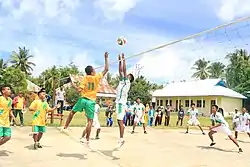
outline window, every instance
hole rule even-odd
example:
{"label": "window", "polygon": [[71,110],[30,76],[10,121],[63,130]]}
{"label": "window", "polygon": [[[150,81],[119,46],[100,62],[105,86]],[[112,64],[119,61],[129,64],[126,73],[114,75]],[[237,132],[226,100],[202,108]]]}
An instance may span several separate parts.
{"label": "window", "polygon": [[157,106],[159,106],[159,100],[157,100]]}
{"label": "window", "polygon": [[185,107],[189,107],[190,106],[189,101],[190,100],[185,100]]}
{"label": "window", "polygon": [[170,106],[172,106],[172,100],[170,100],[169,103]]}
{"label": "window", "polygon": [[191,102],[190,107],[192,103],[194,103],[192,99]]}
{"label": "window", "polygon": [[216,100],[211,100],[211,106],[216,104]]}
{"label": "window", "polygon": [[163,100],[160,100],[160,106],[163,106]]}
{"label": "window", "polygon": [[201,102],[202,104],[201,100],[197,100],[197,107],[199,107],[199,109],[202,105]]}
{"label": "window", "polygon": [[[205,100],[203,100],[203,102],[202,102],[202,100],[197,100],[197,107],[201,108],[202,107],[205,108]],[[203,103],[203,104],[202,104]],[[203,106],[202,106],[203,105]]]}
{"label": "window", "polygon": [[169,104],[167,99],[166,102],[166,106]]}

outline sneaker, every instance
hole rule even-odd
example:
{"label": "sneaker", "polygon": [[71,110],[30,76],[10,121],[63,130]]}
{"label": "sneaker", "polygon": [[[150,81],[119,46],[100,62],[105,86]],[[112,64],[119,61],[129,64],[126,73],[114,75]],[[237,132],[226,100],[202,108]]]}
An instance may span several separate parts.
{"label": "sneaker", "polygon": [[203,135],[206,135],[205,132],[202,132]]}
{"label": "sneaker", "polygon": [[37,145],[38,148],[42,148],[41,144],[39,142]]}
{"label": "sneaker", "polygon": [[239,153],[243,152],[243,151],[240,147],[239,149]]}
{"label": "sneaker", "polygon": [[186,131],[185,134],[188,134],[190,132]]}
{"label": "sneaker", "polygon": [[69,130],[64,128],[65,127],[61,128],[61,132],[68,133],[69,133]]}
{"label": "sneaker", "polygon": [[20,127],[23,127],[25,125],[21,124]]}
{"label": "sneaker", "polygon": [[96,141],[97,140],[101,138],[98,136],[95,137]]}
{"label": "sneaker", "polygon": [[124,144],[126,142],[123,140],[119,140],[118,142],[117,149],[121,148]]}
{"label": "sneaker", "polygon": [[213,142],[210,144],[211,147],[215,145],[217,143]]}
{"label": "sneaker", "polygon": [[90,147],[89,144],[90,142],[83,138],[80,138],[80,143],[84,145],[89,148]]}
{"label": "sneaker", "polygon": [[144,131],[144,134],[147,134],[147,131]]}
{"label": "sneaker", "polygon": [[34,146],[34,150],[37,150],[38,148],[38,146],[35,142]]}
{"label": "sneaker", "polygon": [[132,131],[131,134],[134,134],[134,131]]}

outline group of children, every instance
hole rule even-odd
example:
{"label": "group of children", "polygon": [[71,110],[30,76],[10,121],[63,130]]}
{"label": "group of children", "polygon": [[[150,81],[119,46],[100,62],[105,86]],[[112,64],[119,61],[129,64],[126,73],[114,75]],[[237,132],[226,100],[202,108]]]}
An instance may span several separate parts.
{"label": "group of children", "polygon": [[[74,106],[68,117],[64,126],[61,131],[66,132],[74,116],[77,112],[82,112],[84,111],[87,118],[87,124],[82,134],[80,141],[89,148],[91,129],[93,125],[97,130],[96,135],[96,139],[99,139],[100,128],[100,124],[98,120],[98,116],[100,109],[96,96],[99,88],[99,83],[102,78],[109,71],[108,62],[108,53],[106,52],[104,56],[105,58],[105,63],[104,70],[97,74],[92,66],[87,66],[85,69],[86,74],[78,87],[73,81],[72,86],[82,95]],[[119,130],[119,134],[118,149],[125,143],[124,136],[124,132],[125,126],[123,121],[127,111],[127,99],[131,84],[134,80],[134,76],[131,74],[127,74],[124,54],[118,56],[120,81],[117,88],[116,105],[116,112]],[[46,94],[45,89],[41,89],[38,93],[38,97],[30,104],[29,111],[33,112],[32,123],[32,128],[34,143],[34,149],[42,148],[40,141],[45,131],[45,126],[46,114],[59,108],[60,106],[50,108],[46,100]],[[11,131],[9,119],[10,116],[14,118],[14,116],[11,111],[12,101],[10,97],[10,87],[6,85],[1,88],[2,95],[0,98],[0,146],[10,140],[11,136]],[[215,145],[213,134],[219,131],[226,133],[231,140],[236,144],[240,153],[242,150],[239,146],[236,139],[232,137],[232,134],[228,124],[225,120],[221,113],[218,112],[219,107],[213,104],[211,117],[212,125],[208,134],[212,142],[210,146]],[[144,134],[147,134],[146,127],[146,123],[144,117],[145,111],[145,107],[141,102],[139,97],[138,97],[135,104],[132,109],[135,115],[132,133],[133,134],[136,126],[140,121],[143,125]],[[237,129],[237,136],[239,131],[246,131],[250,137],[249,120],[249,115],[245,112],[239,115],[240,123]],[[190,119],[188,122],[189,125],[197,125],[201,130],[203,135],[204,133],[197,118],[198,112],[195,108],[194,104],[192,104],[192,108],[188,112]],[[187,134],[189,129],[188,127],[187,127]]]}

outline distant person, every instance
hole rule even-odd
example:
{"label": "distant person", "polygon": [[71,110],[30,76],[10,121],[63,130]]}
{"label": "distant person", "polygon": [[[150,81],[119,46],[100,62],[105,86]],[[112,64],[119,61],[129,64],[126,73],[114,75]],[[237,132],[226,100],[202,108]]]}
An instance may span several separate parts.
{"label": "distant person", "polygon": [[148,121],[148,125],[151,126],[153,125],[154,117],[155,112],[152,105],[149,106],[148,116],[149,120]]}
{"label": "distant person", "polygon": [[193,103],[192,102],[191,107],[187,112],[187,116],[189,116],[189,121],[187,123],[187,127],[186,134],[189,133],[189,128],[190,124],[192,126],[198,126],[204,136],[205,134],[205,133],[200,125],[200,123],[198,119],[198,111],[195,107],[195,104]]}
{"label": "distant person", "polygon": [[162,113],[161,108],[162,107],[158,107],[155,114],[156,115],[155,122],[155,126],[156,126],[160,125],[160,121],[161,117],[162,114],[160,113]]}
{"label": "distant person", "polygon": [[170,121],[170,117],[171,109],[169,103],[166,107],[165,112],[165,121],[164,125],[167,126],[169,126]]}
{"label": "distant person", "polygon": [[113,117],[112,119],[113,113],[113,107],[114,106],[110,105],[109,106],[106,110],[105,114],[106,118],[106,125],[111,127],[113,124]]}
{"label": "distant person", "polygon": [[178,119],[176,125],[177,127],[179,124],[180,121],[180,126],[184,125],[183,124],[183,121],[185,114],[184,110],[182,105],[181,105],[178,111]]}
{"label": "distant person", "polygon": [[234,113],[232,118],[233,120],[232,119],[233,125],[233,130],[235,130],[238,125],[240,120],[239,121],[240,112],[238,112],[238,109],[235,109],[235,113]]}
{"label": "distant person", "polygon": [[132,124],[131,125],[132,119],[132,108],[130,104],[128,103],[127,105],[126,118],[125,126],[131,126]]}
{"label": "distant person", "polygon": [[63,90],[63,86],[59,87],[61,88],[56,92],[57,102],[57,104],[60,104],[60,108],[57,109],[58,114],[63,114],[63,110],[65,98],[65,91]]}
{"label": "distant person", "polygon": [[[18,96],[15,97],[13,101],[14,107],[14,111],[13,113],[15,117],[16,119],[18,114],[19,115],[20,121],[20,126],[23,126],[24,124],[24,120],[23,111],[26,110],[26,102],[22,92],[19,92]],[[13,123],[14,127],[16,124],[16,123],[14,120]]]}
{"label": "distant person", "polygon": [[242,132],[247,133],[250,138],[250,116],[245,107],[244,108],[243,106],[242,111],[239,115],[239,121],[235,129],[235,139],[239,138],[238,137],[238,132]]}

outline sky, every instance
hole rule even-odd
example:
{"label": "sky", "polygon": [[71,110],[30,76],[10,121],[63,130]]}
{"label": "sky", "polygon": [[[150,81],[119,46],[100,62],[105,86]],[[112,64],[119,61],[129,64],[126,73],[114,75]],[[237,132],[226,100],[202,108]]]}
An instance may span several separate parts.
{"label": "sky", "polygon": [[[156,47],[160,45],[169,43],[214,27],[231,21],[238,18],[250,15],[250,0],[177,0],[173,1],[159,0],[42,0],[0,0],[0,32],[1,36],[0,45],[0,56],[6,60],[9,58],[12,51],[17,51],[19,46],[28,48],[34,57],[32,60],[36,65],[32,74],[37,77],[44,70],[54,65],[59,66],[64,66],[72,62],[82,70],[88,65],[96,67],[104,66],[104,52],[108,50],[110,62],[117,60],[117,55],[122,52],[128,57]],[[248,47],[250,28],[248,20],[229,27],[203,34],[200,36],[168,46],[162,49],[129,59],[127,62],[129,72],[135,73],[136,66],[141,67],[140,74],[145,75],[151,82],[162,83],[171,81],[190,80],[193,72],[191,69],[196,59],[203,57],[212,61],[220,61],[225,62],[225,56],[231,49]],[[122,47],[117,45],[116,40],[121,36],[127,39],[127,44]],[[118,67],[117,63],[110,64],[110,72],[116,75]]]}

